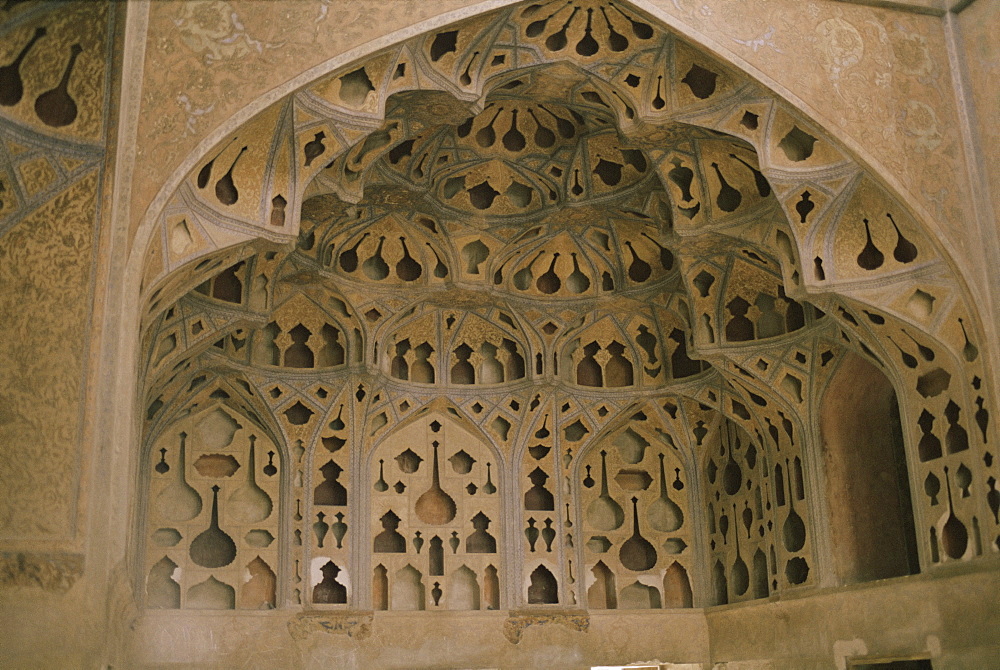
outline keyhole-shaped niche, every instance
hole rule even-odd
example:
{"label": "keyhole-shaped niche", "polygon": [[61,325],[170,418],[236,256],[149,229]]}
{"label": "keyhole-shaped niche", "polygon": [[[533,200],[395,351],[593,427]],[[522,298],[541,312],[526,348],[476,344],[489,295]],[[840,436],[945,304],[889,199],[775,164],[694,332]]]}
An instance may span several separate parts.
{"label": "keyhole-shaped niche", "polygon": [[209,390],[216,388],[211,384],[188,409],[186,416],[164,428],[151,444],[146,461],[147,474],[145,535],[145,603],[151,608],[222,609],[271,609],[277,605],[279,490],[282,457],[273,440],[259,425],[222,401],[210,401]]}
{"label": "keyhole-shaped niche", "polygon": [[636,609],[693,607],[691,574],[694,558],[689,507],[688,475],[668,431],[653,406],[629,412],[630,416],[592,444],[580,460],[577,480],[574,484],[580,492],[584,565],[581,576],[587,607],[594,609]]}
{"label": "keyhole-shaped niche", "polygon": [[325,369],[343,366],[361,352],[354,346],[361,338],[361,330],[354,324],[344,324],[322,309],[311,299],[301,294],[295,295],[273,311],[272,321],[252,334],[252,362],[265,365],[299,369]]}
{"label": "keyhole-shaped niche", "polygon": [[371,571],[375,609],[497,609],[501,608],[499,580],[503,570],[500,560],[503,540],[501,529],[500,470],[496,451],[473,427],[441,411],[417,411],[418,418],[386,437],[370,455],[367,486],[371,486]]}

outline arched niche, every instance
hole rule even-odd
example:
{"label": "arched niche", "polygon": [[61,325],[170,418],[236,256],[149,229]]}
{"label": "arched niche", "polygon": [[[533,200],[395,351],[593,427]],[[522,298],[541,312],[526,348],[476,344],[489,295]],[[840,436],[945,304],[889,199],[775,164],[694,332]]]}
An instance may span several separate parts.
{"label": "arched niche", "polygon": [[143,590],[147,607],[170,609],[271,609],[277,606],[277,579],[280,557],[280,469],[283,465],[281,451],[265,429],[228,402],[230,394],[211,384],[153,439],[146,462],[144,539],[145,549]]}
{"label": "arched niche", "polygon": [[[414,420],[408,421],[381,440],[370,455],[365,486],[370,487],[371,502],[369,546],[375,608],[404,609],[497,609],[499,605],[498,571],[502,576],[503,526],[501,493],[501,467],[498,454],[484,437],[442,411],[416,411]],[[404,595],[422,583],[430,595],[423,601]]]}
{"label": "arched niche", "polygon": [[691,503],[691,481],[686,444],[682,452],[673,434],[675,428],[668,414],[653,401],[632,407],[585,448],[578,459],[574,485],[580,505],[580,537],[583,559],[580,570],[585,604],[590,609],[627,609],[692,607],[692,576],[696,573],[698,560],[694,514]]}
{"label": "arched niche", "polygon": [[[807,486],[801,483],[803,424],[811,410],[804,396],[801,366],[806,366],[806,352],[790,347],[765,361],[755,341],[753,355],[741,350],[749,334],[768,341],[768,347],[789,342],[810,329],[798,327],[799,317],[790,320],[786,309],[807,297],[828,310],[844,329],[844,323],[856,326],[842,311],[835,315],[830,306],[832,295],[854,293],[863,305],[877,304],[887,312],[903,314],[913,333],[935,334],[956,357],[963,371],[954,373],[956,389],[971,380],[981,413],[992,399],[979,395],[981,362],[973,342],[982,342],[972,327],[967,335],[965,325],[975,322],[974,311],[964,308],[959,274],[935,253],[936,243],[933,239],[921,241],[919,222],[908,222],[898,211],[903,207],[858,176],[863,170],[841,152],[836,143],[787,104],[706,53],[699,53],[668,31],[654,31],[657,39],[641,49],[652,56],[645,62],[637,54],[627,69],[617,68],[608,48],[599,57],[576,58],[570,49],[558,55],[538,44],[552,35],[531,37],[539,67],[515,66],[510,51],[479,52],[477,32],[490,21],[479,20],[415,37],[371,60],[354,62],[348,69],[323,75],[322,79],[283,100],[241,128],[229,125],[217,148],[204,151],[162,215],[162,246],[152,249],[148,257],[144,298],[150,302],[151,321],[157,312],[168,308],[176,286],[193,288],[213,273],[225,273],[240,258],[234,253],[209,256],[213,248],[223,248],[253,237],[293,243],[300,213],[327,195],[349,218],[356,216],[355,205],[365,206],[364,198],[372,197],[372,206],[418,211],[414,202],[426,202],[421,179],[430,179],[436,172],[417,174],[437,164],[440,173],[429,192],[446,211],[453,198],[472,207],[455,221],[444,218],[428,223],[413,217],[414,221],[434,235],[440,229],[443,240],[440,251],[449,260],[435,258],[435,246],[395,247],[390,234],[404,236],[396,227],[385,227],[386,242],[380,253],[377,240],[370,233],[362,244],[368,219],[360,216],[357,230],[344,228],[342,236],[332,234],[328,238],[305,224],[300,231],[296,256],[302,255],[301,271],[282,277],[290,285],[337,273],[338,286],[354,277],[368,276],[368,284],[357,280],[362,299],[354,302],[360,328],[376,336],[365,341],[379,343],[382,370],[373,368],[380,361],[355,361],[373,365],[363,371],[345,369],[343,391],[354,415],[347,425],[369,430],[368,438],[394,430],[388,423],[423,404],[431,394],[443,395],[443,387],[462,395],[462,406],[470,409],[470,416],[482,414],[478,421],[488,440],[520,454],[535,447],[551,451],[540,458],[515,458],[515,465],[507,469],[527,528],[533,515],[538,538],[536,546],[546,546],[544,517],[537,512],[551,513],[558,536],[553,558],[532,557],[525,525],[507,539],[512,545],[521,541],[522,553],[530,559],[523,563],[524,596],[529,604],[577,605],[570,584],[581,578],[579,554],[563,548],[571,510],[562,506],[578,494],[567,484],[566,476],[570,462],[557,444],[524,438],[526,427],[537,436],[538,432],[564,430],[563,425],[556,427],[558,402],[552,401],[548,430],[532,421],[543,421],[544,411],[531,415],[535,408],[525,397],[486,398],[486,387],[498,385],[499,374],[485,375],[490,382],[479,384],[484,375],[462,375],[453,384],[452,370],[457,361],[445,362],[460,344],[448,345],[439,319],[430,325],[413,322],[415,331],[409,346],[427,345],[408,365],[408,378],[391,374],[392,358],[398,355],[404,362],[407,351],[399,353],[395,346],[404,341],[388,342],[379,336],[380,323],[401,323],[394,319],[414,302],[401,297],[408,284],[424,281],[445,284],[445,277],[429,275],[440,260],[448,263],[446,277],[459,277],[467,286],[475,286],[475,309],[483,305],[482,296],[502,290],[495,287],[511,286],[519,292],[516,273],[529,268],[517,263],[505,264],[512,257],[499,252],[519,234],[527,206],[517,202],[538,203],[543,195],[549,203],[571,203],[563,223],[567,228],[593,229],[587,210],[583,208],[588,197],[601,206],[627,207],[629,219],[648,217],[657,227],[654,235],[623,238],[625,262],[598,273],[599,264],[576,275],[572,255],[582,247],[552,236],[554,242],[539,261],[538,275],[525,283],[523,298],[553,300],[588,294],[586,289],[577,294],[561,287],[583,287],[588,280],[595,290],[600,278],[602,294],[622,290],[635,302],[616,301],[618,312],[633,314],[614,328],[623,352],[608,351],[609,358],[633,364],[633,380],[642,379],[638,368],[654,365],[650,350],[639,340],[639,325],[646,326],[646,332],[652,332],[652,325],[631,320],[642,311],[636,305],[652,296],[647,283],[662,270],[664,282],[682,274],[687,281],[677,292],[678,313],[686,314],[692,304],[693,317],[683,321],[696,329],[714,325],[703,319],[715,313],[715,336],[709,338],[702,329],[699,336],[689,337],[686,328],[660,326],[660,343],[670,347],[658,353],[658,359],[669,359],[674,378],[693,377],[708,365],[735,364],[740,374],[760,382],[755,388],[761,395],[748,391],[741,418],[750,411],[763,414],[764,424],[758,424],[755,443],[782,452],[761,480],[770,478],[776,540],[759,561],[757,552],[740,558],[759,574],[759,565],[768,566],[771,586],[761,588],[763,580],[753,580],[742,592],[760,597],[785,586],[816,584],[811,540],[797,541],[801,534],[790,533],[794,541],[790,543],[788,527],[793,505],[800,516],[808,518],[804,500]],[[558,164],[545,164],[553,177],[552,166],[561,172],[555,197],[538,189],[529,199],[523,180],[508,169],[519,150],[515,140],[504,142],[505,137],[544,130],[562,133],[554,116],[552,119],[528,105],[517,109],[536,112],[543,123],[528,122],[524,116],[515,117],[512,108],[507,115],[484,109],[482,105],[510,101],[530,89],[538,99],[531,101],[555,104],[543,95],[566,94],[560,105],[551,109],[568,122],[575,110],[617,127],[630,144],[650,152],[643,160],[652,166],[653,152],[664,146],[673,146],[673,154],[658,158],[654,167],[639,169],[638,149],[627,149],[627,154],[603,143],[615,133],[600,131],[593,134],[593,142],[585,146],[604,147],[611,153],[587,157],[583,151],[567,151]],[[315,434],[334,446],[347,438],[316,427],[324,422],[322,413],[342,404],[329,405],[327,389],[307,383],[306,371],[297,380],[267,383],[268,401],[287,432],[289,445],[315,442]],[[572,370],[557,355],[566,349],[560,338],[575,327],[579,310],[564,303],[560,311],[525,320],[524,333],[532,336],[524,351],[528,378],[545,375],[569,377]],[[747,260],[738,265],[730,259],[742,256],[751,261],[770,258],[766,286],[743,298],[738,312],[759,310],[767,319],[756,320],[752,332],[744,321],[738,338],[725,338],[729,317],[723,318],[717,298],[729,286],[725,275],[764,276],[747,270]],[[420,609],[439,606],[433,593],[447,583],[431,581],[416,563],[397,561],[394,565],[372,560],[373,599],[378,603],[395,601],[390,579],[401,578],[400,583],[414,585],[413,593],[426,594],[399,601],[418,605]],[[435,124],[455,126],[440,131],[488,150],[464,173],[468,177],[460,194],[458,174],[442,153],[428,164],[420,150],[422,129]],[[438,97],[453,101],[446,105],[406,110],[401,94],[423,86],[441,87],[448,90]],[[162,332],[156,342],[164,346],[156,371],[171,374],[183,348],[176,332]],[[291,536],[296,548],[309,543],[316,532],[316,523],[331,524],[331,520],[319,518],[318,511],[304,509],[294,520],[300,525]],[[706,233],[724,231],[724,235],[742,241],[734,245],[732,254],[723,248],[710,265],[716,269],[714,289],[708,284],[709,264],[696,266],[692,259],[707,262],[717,241]],[[219,197],[218,183],[223,177],[220,167],[242,161],[234,176],[239,199]],[[732,584],[735,552],[726,544],[705,563],[719,567]],[[494,16],[497,22],[510,28],[508,34],[526,33],[529,19],[512,9]],[[652,585],[634,579],[617,581],[617,589],[629,588],[628,598],[618,602],[641,603]],[[486,602],[495,602],[484,594],[500,592],[496,579],[498,564],[488,564],[477,573]],[[672,231],[687,239],[686,249],[677,249],[677,276],[663,257]],[[916,257],[902,244],[904,262],[886,254],[902,238],[918,240]],[[604,386],[600,393],[623,393],[637,384],[603,383],[610,374],[602,369],[602,384],[578,384],[577,386]],[[691,389],[691,395],[706,407],[718,407],[718,397],[710,389]],[[694,434],[700,448],[703,436],[697,436],[707,423],[691,414],[682,430]],[[966,430],[957,422],[959,397],[939,425],[947,424],[947,431]],[[462,307],[456,300],[468,296],[463,291],[441,292],[437,305],[448,300],[447,309]],[[795,404],[787,416],[773,407],[772,390]],[[503,197],[496,197],[497,205],[483,208],[476,206],[483,194],[502,187]],[[956,450],[949,465],[956,474],[965,457],[971,467],[973,451]],[[949,558],[972,557],[972,550],[950,543]],[[341,262],[345,251],[353,252],[359,265],[356,271],[348,271]],[[326,442],[313,465],[322,473],[328,459]],[[683,152],[677,139],[697,140],[697,151]],[[621,193],[613,192],[620,167],[627,176]],[[371,550],[370,540],[350,555],[362,556],[357,566],[364,565],[364,554]],[[251,143],[262,143],[244,156],[238,134]],[[677,130],[676,119],[684,118],[689,126],[679,137],[670,137]],[[359,72],[373,82],[370,90],[358,90]],[[740,141],[723,146],[715,136],[722,132]],[[685,590],[672,582],[675,601],[685,602]],[[659,182],[650,176],[631,181],[631,171],[651,174],[656,169]],[[823,273],[813,271],[811,257],[826,261]],[[742,500],[729,514],[740,514],[754,501]],[[646,197],[632,186],[658,184]],[[871,261],[874,252],[867,248],[872,245],[885,257],[883,264]],[[353,576],[355,584],[367,584],[367,576],[360,571]],[[862,225],[865,215],[879,224],[870,231]],[[973,411],[971,402],[962,404],[966,424]],[[711,358],[706,344],[725,343]],[[479,141],[480,132],[490,128],[494,139]],[[509,593],[515,593],[518,580],[511,570]],[[727,509],[716,502],[714,524]],[[502,164],[487,158],[490,152],[507,157]],[[243,286],[252,308],[255,288]],[[363,264],[372,260],[373,276],[365,275]],[[967,503],[970,508],[980,498],[974,489]],[[336,555],[330,561],[342,569],[347,563]],[[164,588],[164,602],[172,602],[172,588]],[[447,49],[448,35],[457,37],[454,49]],[[551,86],[563,76],[573,85]],[[963,518],[972,525],[976,518],[967,509]],[[222,236],[219,231],[241,229],[242,233]],[[850,204],[852,215],[847,217],[837,214]],[[380,388],[379,374],[393,378]],[[795,492],[790,492],[793,468],[796,468]],[[426,371],[421,375],[411,375],[415,364]],[[205,277],[185,278],[188,269]],[[482,103],[463,106],[462,101],[481,99]],[[474,63],[499,63],[490,70]],[[555,499],[551,502],[537,490],[544,489]],[[692,465],[692,476],[696,481],[702,474]],[[237,304],[215,296],[226,307]],[[610,250],[600,238],[591,242]],[[580,396],[589,391],[578,387],[573,392]],[[303,488],[292,496],[313,494]],[[200,177],[215,170],[212,181]],[[541,245],[524,262],[542,252]],[[980,423],[986,445],[986,423]],[[251,159],[266,162],[260,166],[250,164]],[[504,370],[505,387],[512,376]],[[322,484],[314,471],[314,487]],[[348,544],[336,547],[346,555]],[[988,539],[995,537],[996,528],[991,527]],[[784,312],[772,305],[786,303]],[[612,281],[604,288],[604,273]],[[757,467],[768,466],[762,456]],[[862,211],[861,202],[875,213]],[[162,562],[160,570],[165,572],[170,565]],[[236,291],[220,293],[234,298]],[[565,429],[577,425],[572,418]],[[591,429],[600,424],[592,417]],[[582,184],[577,183],[577,173],[582,174]],[[540,186],[550,179],[530,183]],[[793,439],[793,419],[798,427]],[[901,234],[893,233],[898,222]],[[739,191],[741,206],[733,192]],[[343,485],[348,475],[339,476]],[[798,549],[781,549],[790,544]],[[548,275],[539,288],[538,281]]]}
{"label": "arched niche", "polygon": [[891,382],[879,369],[859,355],[847,352],[824,393],[819,413],[821,448],[826,479],[826,493],[829,504],[829,527],[833,565],[837,575],[843,582],[859,582],[919,573],[920,569],[903,431],[897,397]]}

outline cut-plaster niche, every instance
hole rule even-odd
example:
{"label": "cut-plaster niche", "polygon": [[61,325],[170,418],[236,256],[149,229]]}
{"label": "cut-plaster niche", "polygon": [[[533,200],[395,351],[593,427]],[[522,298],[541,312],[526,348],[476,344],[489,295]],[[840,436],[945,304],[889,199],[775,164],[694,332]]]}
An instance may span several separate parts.
{"label": "cut-plaster niche", "polygon": [[[816,291],[863,293],[868,314],[905,316],[905,331],[864,326],[884,347],[868,348],[891,375],[902,372],[924,404],[901,403],[900,424],[916,434],[927,500],[916,506],[929,556],[965,561],[993,549],[999,499],[988,456],[991,400],[983,389],[975,324],[949,271],[902,294],[897,288],[935,249],[920,227],[876,186],[839,187],[820,178],[846,171],[844,155],[821,129],[716,58],[691,47],[630,6],[587,0],[574,9],[522,4],[424,35],[330,74],[222,141],[197,163],[184,187],[198,202],[198,218],[178,214],[188,201],[175,200],[161,257],[190,262],[174,275],[151,269],[145,288],[153,318],[182,302],[201,305],[205,328],[224,310],[234,321],[217,352],[196,349],[174,320],[162,318],[145,335],[147,355],[160,360],[144,381],[161,417],[178,409],[174,389],[212,365],[245,369],[255,380],[297,468],[290,476],[292,566],[260,554],[289,604],[414,609],[538,606],[651,607],[733,602],[820,583],[811,470],[803,429],[818,418],[808,396],[812,359],[761,360],[772,384],[752,387],[739,409],[711,383],[731,362],[715,348],[788,344],[808,352],[821,331],[865,342],[843,312],[810,307]],[[637,419],[600,449],[583,447],[603,417],[578,410],[592,399],[624,407],[635,394],[682,388],[696,408],[672,409],[682,423],[671,432],[698,453],[695,461],[667,463],[673,453],[644,446],[666,438]],[[224,570],[181,585],[186,558],[179,550],[148,557],[162,591],[199,586],[192,601],[225,606],[241,587]],[[282,248],[237,248],[241,255],[198,257],[223,228],[290,243]],[[600,499],[604,481],[623,518],[613,530],[574,535],[595,522],[584,511]],[[220,521],[193,528],[196,535],[216,528],[236,544],[223,481],[218,497],[188,480],[207,510],[217,508]],[[426,432],[396,444],[396,421],[447,395],[454,406],[410,423]],[[436,440],[433,425],[456,416],[467,406],[483,434]],[[538,66],[519,68],[505,33],[534,46]],[[566,410],[538,402],[537,382],[564,386]],[[162,525],[161,541],[183,546],[193,529]],[[255,548],[279,532],[255,526],[241,538]],[[234,451],[214,464],[218,472],[250,458]],[[351,510],[364,499],[373,500],[369,524]],[[694,505],[703,506],[706,529],[691,529]],[[693,485],[703,493],[694,504],[674,484]],[[924,509],[951,513],[928,525]],[[569,477],[576,457],[591,471]],[[221,555],[228,544],[220,538],[208,553]],[[405,95],[425,85],[435,96]],[[258,483],[276,505],[282,496]],[[513,567],[496,557],[518,555]]]}

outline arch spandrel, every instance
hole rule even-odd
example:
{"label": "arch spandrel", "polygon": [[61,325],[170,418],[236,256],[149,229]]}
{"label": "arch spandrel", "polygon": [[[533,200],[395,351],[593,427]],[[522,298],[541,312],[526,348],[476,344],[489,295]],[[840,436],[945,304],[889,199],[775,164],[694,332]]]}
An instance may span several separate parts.
{"label": "arch spandrel", "polygon": [[[841,345],[883,366],[900,391],[924,400],[901,403],[906,440],[924,440],[927,412],[951,435],[952,451],[919,467],[969,470],[987,448],[989,411],[974,314],[941,245],[823,129],[747,77],[631,8],[594,1],[547,22],[530,5],[503,9],[417,37],[322,77],[233,132],[194,166],[174,199],[150,283],[216,249],[217,264],[150,290],[151,319],[166,305],[164,293],[209,282],[205,313],[227,268],[245,257],[245,300],[226,306],[233,318],[217,323],[224,354],[241,350],[246,328],[285,330],[277,360],[298,371],[221,358],[159,325],[152,340],[168,349],[147,380],[149,389],[177,383],[173,366],[208,364],[252,367],[286,441],[314,456],[289,493],[301,502],[325,485],[320,499],[368,500],[373,470],[353,457],[422,418],[419,409],[438,402],[451,416],[464,416],[505,459],[496,483],[511,500],[503,521],[503,562],[426,567],[411,541],[394,561],[374,561],[348,510],[335,556],[325,544],[333,512],[306,506],[287,541],[295,575],[308,573],[323,605],[371,602],[428,609],[474,602],[493,588],[504,606],[584,606],[598,578],[608,607],[610,574],[632,571],[613,591],[618,607],[663,607],[668,593],[696,604],[731,602],[827,583],[826,537],[817,531],[825,506],[815,435],[816,395]],[[611,420],[640,398],[656,411],[662,429],[704,458],[688,459],[686,477],[701,498],[688,507],[692,521],[685,560],[661,562],[661,547],[597,566],[581,516],[581,459]],[[282,324],[278,313],[296,291],[343,316],[344,367],[305,365],[318,324]],[[989,523],[985,490],[954,509],[980,528],[980,547],[949,558],[973,559],[997,532]],[[659,472],[641,458],[624,479],[647,493]],[[372,533],[392,539],[409,517],[396,513]],[[387,479],[379,496],[409,496],[403,479],[398,493]],[[931,502],[918,499],[917,518],[933,514]],[[724,474],[757,469],[746,483]],[[434,549],[457,557],[447,536]],[[656,578],[641,574],[655,552]],[[927,536],[924,564],[937,562]],[[289,606],[310,600],[301,586]],[[645,525],[636,498],[634,528]]]}

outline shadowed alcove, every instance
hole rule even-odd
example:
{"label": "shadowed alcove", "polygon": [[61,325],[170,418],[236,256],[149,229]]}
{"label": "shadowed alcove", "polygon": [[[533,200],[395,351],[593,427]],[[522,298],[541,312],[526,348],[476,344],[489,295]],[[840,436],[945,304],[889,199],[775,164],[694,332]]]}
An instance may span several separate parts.
{"label": "shadowed alcove", "polygon": [[916,573],[920,571],[905,447],[897,398],[889,379],[873,364],[852,353],[843,359],[823,395],[820,426],[830,513],[829,520],[834,564],[839,578],[846,582],[867,581]]}

